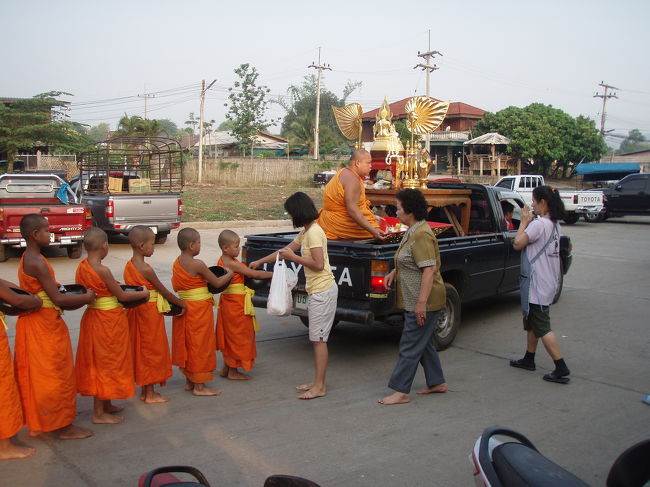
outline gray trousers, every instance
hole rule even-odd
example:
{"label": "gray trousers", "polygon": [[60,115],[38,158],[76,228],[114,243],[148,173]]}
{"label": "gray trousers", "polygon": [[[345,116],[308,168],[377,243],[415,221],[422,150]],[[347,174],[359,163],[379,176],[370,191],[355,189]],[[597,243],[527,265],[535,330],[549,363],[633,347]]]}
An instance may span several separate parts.
{"label": "gray trousers", "polygon": [[419,362],[423,365],[427,387],[432,387],[445,382],[441,365],[437,352],[433,346],[432,339],[440,311],[428,311],[426,317],[424,325],[418,326],[414,312],[405,312],[403,329],[399,346],[399,358],[387,386],[396,391],[406,394],[410,392]]}

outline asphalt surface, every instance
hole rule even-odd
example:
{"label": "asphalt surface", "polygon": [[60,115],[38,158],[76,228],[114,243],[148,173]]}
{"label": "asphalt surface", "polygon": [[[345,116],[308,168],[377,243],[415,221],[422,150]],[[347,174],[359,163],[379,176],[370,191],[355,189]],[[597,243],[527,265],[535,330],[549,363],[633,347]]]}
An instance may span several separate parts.
{"label": "asphalt surface", "polygon": [[[410,404],[386,407],[375,401],[390,391],[385,387],[396,358],[400,330],[341,323],[331,337],[327,398],[299,402],[294,386],[311,379],[312,358],[305,328],[296,317],[275,318],[258,309],[262,329],[257,336],[258,360],[250,382],[215,379],[213,385],[223,390],[221,397],[194,397],[182,390],[183,377],[177,370],[163,392],[173,400],[163,405],[145,405],[135,398],[123,402],[125,422],[118,425],[91,425],[91,399],[78,399],[78,424],[96,431],[91,439],[70,441],[28,438],[26,428],[19,433],[18,441],[38,448],[33,458],[0,462],[0,485],[40,486],[135,486],[141,474],[157,466],[189,464],[201,469],[213,485],[262,486],[265,478],[274,472],[305,476],[324,486],[451,486],[474,485],[467,456],[483,428],[496,424],[513,428],[527,435],[542,452],[592,485],[604,485],[607,472],[617,455],[637,441],[650,437],[650,407],[641,402],[642,395],[650,393],[650,335],[648,331],[650,296],[650,217],[625,217],[597,224],[578,223],[562,229],[574,242],[574,264],[565,279],[563,297],[551,310],[552,324],[572,373],[570,385],[543,382],[542,375],[553,368],[551,360],[540,345],[535,373],[508,367],[508,360],[522,355],[525,345],[517,294],[469,305],[463,308],[462,327],[452,347],[440,354],[450,390],[446,395],[414,396]],[[173,235],[166,244],[159,246],[150,261],[163,281],[169,283],[172,262],[178,253]],[[131,251],[125,239],[114,239],[106,261],[119,280]],[[70,261],[62,251],[50,250],[50,257],[60,283],[73,282],[77,261]],[[217,228],[202,228],[202,258],[211,264],[218,260]],[[76,349],[80,311],[64,314]],[[283,230],[290,227],[235,227],[241,235]],[[0,265],[3,278],[16,280],[16,257]],[[413,388],[423,387],[423,375],[418,371]],[[14,319],[9,319],[11,341],[14,334]]]}

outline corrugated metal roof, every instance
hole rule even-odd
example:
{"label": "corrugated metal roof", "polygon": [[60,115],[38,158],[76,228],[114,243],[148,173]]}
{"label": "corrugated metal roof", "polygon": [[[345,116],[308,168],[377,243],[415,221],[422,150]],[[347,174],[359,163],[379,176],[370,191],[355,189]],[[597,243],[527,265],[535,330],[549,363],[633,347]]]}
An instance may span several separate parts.
{"label": "corrugated metal roof", "polygon": [[468,141],[464,142],[465,145],[507,145],[511,143],[510,139],[500,134],[496,133],[487,133],[475,138]]}

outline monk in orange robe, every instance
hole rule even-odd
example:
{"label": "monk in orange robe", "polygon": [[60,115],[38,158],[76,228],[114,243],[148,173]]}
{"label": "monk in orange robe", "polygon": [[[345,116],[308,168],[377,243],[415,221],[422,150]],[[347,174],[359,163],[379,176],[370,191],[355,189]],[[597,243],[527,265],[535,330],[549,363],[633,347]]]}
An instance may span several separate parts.
{"label": "monk in orange robe", "polygon": [[[35,449],[17,445],[11,442],[11,438],[24,426],[24,417],[17,385],[15,380],[13,362],[5,329],[7,328],[3,313],[0,311],[0,460],[19,458],[25,458],[34,455]],[[43,300],[32,294],[19,294],[11,290],[9,286],[18,287],[7,281],[0,279],[0,299],[6,303],[18,308],[26,310],[40,307]]]}
{"label": "monk in orange robe", "polygon": [[230,230],[224,230],[219,234],[218,242],[223,254],[217,264],[233,271],[233,277],[228,288],[221,293],[219,304],[216,327],[217,350],[221,351],[225,363],[220,373],[221,377],[226,377],[231,380],[244,380],[251,379],[250,375],[239,372],[239,366],[247,371],[251,370],[255,362],[256,353],[255,334],[257,330],[257,321],[252,303],[254,291],[244,285],[245,276],[261,279],[267,279],[273,277],[271,272],[252,269],[242,264],[237,258],[240,253],[240,238],[236,233]]}
{"label": "monk in orange robe", "polygon": [[168,290],[160,281],[152,267],[145,262],[145,257],[150,257],[154,251],[155,235],[149,227],[139,225],[130,229],[128,237],[133,250],[133,256],[127,263],[124,270],[124,281],[126,285],[141,286],[149,290],[150,298],[148,303],[126,310],[129,324],[133,354],[135,381],[142,389],[140,399],[149,404],[166,402],[170,400],[154,391],[154,384],[165,385],[168,378],[172,376],[172,366],[163,313],[170,310],[170,302],[184,309],[185,303]]}
{"label": "monk in orange robe", "polygon": [[185,303],[185,313],[181,316],[174,316],[172,322],[172,363],[180,368],[186,378],[185,390],[190,391],[197,396],[215,396],[221,394],[220,390],[206,387],[204,383],[211,382],[216,365],[216,344],[213,307],[214,299],[207,289],[207,282],[218,288],[224,285],[232,279],[232,271],[227,271],[225,275],[218,278],[211,272],[203,261],[195,258],[200,252],[201,242],[199,233],[194,228],[185,228],[178,232],[177,241],[181,254],[173,264],[172,281],[173,288]]}
{"label": "monk in orange robe", "polygon": [[68,308],[84,306],[94,300],[95,294],[91,291],[81,295],[60,293],[53,269],[39,251],[50,244],[49,223],[40,214],[28,214],[21,220],[20,231],[27,244],[19,265],[18,273],[20,288],[40,297],[43,303],[41,308],[18,318],[16,327],[15,350],[15,370],[26,422],[32,436],[37,436],[44,432],[54,432],[59,439],[76,439],[89,437],[93,434],[91,430],[78,427],[72,424],[76,414],[76,396],[77,390],[73,362],[72,348],[66,323],[60,316],[62,306]]}
{"label": "monk in orange robe", "polygon": [[123,418],[114,414],[124,409],[110,403],[114,399],[127,399],[135,395],[132,353],[127,316],[119,301],[126,302],[149,298],[149,291],[125,292],[114,278],[109,268],[103,265],[102,261],[108,253],[108,242],[106,232],[96,227],[92,227],[84,233],[84,246],[89,256],[79,264],[76,273],[76,282],[95,292],[97,297],[86,309],[81,320],[75,367],[78,391],[81,395],[94,397],[92,421],[97,424],[114,424],[122,422]]}
{"label": "monk in orange robe", "polygon": [[384,234],[379,228],[379,224],[375,216],[370,209],[370,202],[366,199],[363,178],[369,174],[372,168],[370,153],[364,150],[357,150],[352,155],[348,165],[340,170],[327,184],[324,191],[323,204],[318,223],[324,231],[328,239],[365,239],[370,238],[383,239]]}

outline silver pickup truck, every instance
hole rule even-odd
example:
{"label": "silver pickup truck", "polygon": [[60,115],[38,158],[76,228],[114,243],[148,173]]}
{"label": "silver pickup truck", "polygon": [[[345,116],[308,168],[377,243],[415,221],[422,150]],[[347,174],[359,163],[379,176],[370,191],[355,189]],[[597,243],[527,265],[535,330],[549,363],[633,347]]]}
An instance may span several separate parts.
{"label": "silver pickup truck", "polygon": [[152,137],[121,137],[100,143],[96,150],[83,153],[78,164],[79,174],[71,179],[71,187],[81,202],[91,208],[92,224],[111,234],[127,234],[136,224],[150,227],[156,235],[156,243],[163,244],[171,230],[180,226],[182,211],[181,193],[183,182],[182,149],[174,140]]}

